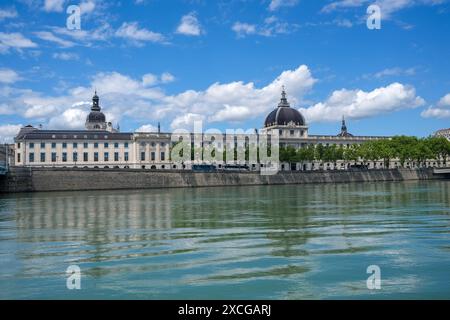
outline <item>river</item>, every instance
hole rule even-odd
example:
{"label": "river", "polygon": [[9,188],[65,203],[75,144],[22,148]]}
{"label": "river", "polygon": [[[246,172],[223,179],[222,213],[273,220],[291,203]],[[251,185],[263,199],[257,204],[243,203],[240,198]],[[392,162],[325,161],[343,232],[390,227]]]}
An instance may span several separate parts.
{"label": "river", "polygon": [[[420,181],[414,182],[260,186],[114,191],[0,194],[0,299],[226,299],[402,299],[425,298],[450,299],[450,181]],[[67,288],[67,268],[74,265],[81,269],[80,290]],[[366,280],[372,275],[366,271],[369,266],[380,267],[381,289],[369,289]]]}

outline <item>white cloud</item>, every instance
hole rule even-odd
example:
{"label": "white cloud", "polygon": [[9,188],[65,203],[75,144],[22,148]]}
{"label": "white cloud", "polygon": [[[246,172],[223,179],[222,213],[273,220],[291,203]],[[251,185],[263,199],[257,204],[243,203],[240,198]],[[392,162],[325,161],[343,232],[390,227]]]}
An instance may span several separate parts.
{"label": "white cloud", "polygon": [[45,0],[44,5],[44,10],[48,12],[62,12],[63,10],[64,2],[66,1],[62,0]]}
{"label": "white cloud", "polygon": [[246,119],[251,117],[251,111],[248,107],[244,106],[232,106],[226,105],[225,104],[224,109],[220,110],[215,114],[208,119],[212,122],[216,122],[229,121],[231,122],[242,121]]}
{"label": "white cloud", "polygon": [[4,125],[0,125],[0,143],[4,143],[5,141],[9,143],[11,143],[19,131],[23,126],[19,124],[19,125],[10,124],[6,124]]}
{"label": "white cloud", "polygon": [[437,106],[430,106],[425,110],[421,113],[421,116],[425,118],[450,118],[450,93],[448,93],[438,101]]}
{"label": "white cloud", "polygon": [[165,72],[161,75],[161,82],[164,83],[169,83],[175,81],[175,78],[171,73]]}
{"label": "white cloud", "polygon": [[438,105],[441,106],[446,106],[450,107],[450,93],[447,94],[439,100]]}
{"label": "white cloud", "polygon": [[154,126],[150,124],[145,124],[147,125],[143,125],[135,130],[135,132],[156,132],[158,131],[157,127]]}
{"label": "white cloud", "polygon": [[65,40],[56,36],[52,33],[48,31],[41,31],[33,33],[39,38],[46,41],[52,42],[58,44],[62,47],[66,48],[71,47],[75,45],[76,44],[70,41],[66,40]]}
{"label": "white cloud", "polygon": [[151,31],[144,28],[139,28],[138,23],[136,22],[129,22],[131,23],[124,22],[121,26],[116,32],[115,35],[118,37],[126,39],[138,45],[142,45],[142,42],[150,42],[161,43],[165,42],[165,38],[162,34]]}
{"label": "white cloud", "polygon": [[232,27],[232,29],[236,34],[240,38],[244,37],[248,35],[258,35],[267,37],[274,36],[280,34],[288,34],[293,32],[298,29],[299,25],[295,24],[290,24],[286,22],[279,20],[276,16],[271,16],[266,18],[262,24],[258,25],[239,22],[235,22]]}
{"label": "white cloud", "polygon": [[188,14],[183,16],[179,25],[177,28],[176,33],[191,36],[197,36],[201,35],[202,31],[202,29],[198,20],[197,16],[195,12],[192,12]]}
{"label": "white cloud", "polygon": [[149,87],[154,86],[158,84],[164,84],[169,83],[175,81],[175,77],[171,74],[167,72],[164,72],[159,78],[156,74],[149,73],[142,76],[142,83],[144,87]]}
{"label": "white cloud", "polygon": [[0,53],[4,53],[8,52],[10,48],[17,49],[15,50],[20,50],[26,48],[33,48],[37,47],[37,44],[33,42],[29,39],[24,37],[21,33],[8,33],[0,32]]}
{"label": "white cloud", "polygon": [[404,69],[397,67],[393,67],[395,68],[387,68],[372,75],[376,78],[381,78],[391,76],[411,76],[415,75],[416,70],[413,68]]}
{"label": "white cloud", "polygon": [[0,69],[0,83],[8,83],[8,84],[16,82],[21,79],[20,77],[14,70],[4,68],[6,69]]}
{"label": "white cloud", "polygon": [[298,4],[298,0],[271,0],[270,4],[269,5],[269,9],[270,11],[274,11],[282,7],[290,7],[294,6]]}
{"label": "white cloud", "polygon": [[206,118],[204,115],[192,113],[188,113],[186,114],[180,115],[174,118],[171,124],[171,126],[172,130],[183,129],[190,131],[192,131],[194,126],[194,122],[198,121],[202,121],[203,122]]}
{"label": "white cloud", "polygon": [[149,73],[144,75],[143,74],[142,80],[143,86],[146,87],[156,85],[158,82],[158,78],[156,75]]}
{"label": "white cloud", "polygon": [[55,59],[64,60],[64,61],[77,60],[79,59],[79,57],[76,53],[66,52],[62,52],[60,53],[55,53],[51,56]]}
{"label": "white cloud", "polygon": [[62,114],[52,117],[47,125],[51,128],[58,129],[77,129],[84,128],[86,118],[88,114],[88,109],[70,108],[65,110]]}
{"label": "white cloud", "polygon": [[64,27],[51,27],[51,31],[55,34],[69,38],[76,42],[76,44],[85,46],[89,47],[94,46],[100,41],[105,41],[109,39],[113,34],[113,30],[111,26],[107,23],[102,23],[100,26],[94,29],[69,30]]}
{"label": "white cloud", "polygon": [[15,8],[7,8],[5,9],[0,9],[0,21],[9,18],[14,18],[18,16],[17,11],[16,12]]}
{"label": "white cloud", "polygon": [[257,33],[256,32],[256,25],[245,23],[237,22],[236,21],[232,27],[232,30],[236,33],[238,37],[244,37],[245,35],[249,35]]}
{"label": "white cloud", "polygon": [[40,105],[36,104],[38,105],[33,105],[26,109],[23,115],[26,118],[38,118],[45,117],[52,114],[56,113],[57,109],[57,107],[53,105]]}
{"label": "white cloud", "polygon": [[358,119],[365,118],[400,110],[422,106],[425,102],[421,97],[417,96],[414,88],[398,83],[393,83],[385,87],[381,87],[368,92],[361,90],[349,90],[343,89],[335,91],[332,94],[325,102],[318,103],[308,108],[301,108],[300,110],[309,122],[334,121],[338,121],[344,114],[347,118]]}
{"label": "white cloud", "polygon": [[84,14],[88,14],[92,12],[93,12],[96,7],[96,5],[94,1],[84,1],[79,4],[80,8],[80,12],[82,16]]}

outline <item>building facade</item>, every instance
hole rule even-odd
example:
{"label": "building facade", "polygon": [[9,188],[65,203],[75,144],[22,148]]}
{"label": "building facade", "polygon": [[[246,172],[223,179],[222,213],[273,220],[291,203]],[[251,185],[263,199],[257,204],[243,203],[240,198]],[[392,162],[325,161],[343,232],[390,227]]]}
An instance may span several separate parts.
{"label": "building facade", "polygon": [[[95,92],[92,101],[91,111],[87,116],[84,130],[43,130],[30,125],[23,127],[15,138],[15,166],[57,167],[100,168],[170,169],[190,169],[193,163],[175,163],[170,160],[171,142],[171,133],[161,133],[158,126],[158,132],[146,133],[141,132],[129,133],[121,133],[119,128],[114,129],[111,123],[106,121],[106,118],[100,107],[99,98]],[[266,117],[263,128],[251,134],[244,135],[243,140],[235,139],[231,141],[224,135],[218,145],[230,148],[236,147],[237,141],[250,141],[257,142],[261,133],[269,135],[279,134],[279,146],[291,146],[295,148],[303,148],[313,145],[321,144],[325,146],[334,145],[348,147],[354,144],[361,144],[369,140],[385,139],[390,137],[370,136],[356,136],[349,133],[343,118],[341,130],[337,135],[312,135],[308,133],[309,127],[302,114],[296,109],[291,107],[286,97],[286,93],[283,88],[280,101],[277,107]],[[190,134],[192,146],[203,147],[212,141],[207,134]],[[309,165],[281,167],[285,170],[304,170],[329,168],[329,166],[321,167],[313,163]],[[250,169],[258,170],[262,165],[255,161],[246,163]],[[215,162],[220,166],[228,162],[221,159]],[[203,159],[197,159],[196,163],[203,163]],[[334,169],[337,164],[332,164]]]}
{"label": "building facade", "polygon": [[446,128],[448,129],[442,129],[437,131],[434,135],[437,137],[444,137],[448,140],[450,141],[450,128]]}

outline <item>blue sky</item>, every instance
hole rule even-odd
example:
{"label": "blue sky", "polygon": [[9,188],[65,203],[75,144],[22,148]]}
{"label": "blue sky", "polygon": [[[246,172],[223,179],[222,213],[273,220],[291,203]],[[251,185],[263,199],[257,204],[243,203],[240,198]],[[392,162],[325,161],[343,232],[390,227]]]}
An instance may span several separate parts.
{"label": "blue sky", "polygon": [[[94,88],[98,90],[101,105],[108,118],[115,124],[119,123],[122,131],[154,130],[159,121],[166,132],[181,127],[189,129],[194,120],[203,120],[205,128],[260,128],[266,115],[275,107],[279,99],[281,86],[285,84],[291,105],[299,109],[305,116],[312,134],[336,134],[339,130],[341,116],[346,116],[350,133],[361,135],[390,135],[401,134],[427,136],[438,129],[450,127],[450,41],[450,6],[448,0],[232,0],[228,1],[174,0],[108,1],[22,0],[18,1],[2,1],[0,5],[0,140],[10,139],[22,124],[42,125],[46,128],[83,128]],[[70,30],[66,28],[67,7],[73,3],[81,8],[81,30]],[[369,30],[366,25],[368,6],[375,3],[381,8],[381,30]]]}

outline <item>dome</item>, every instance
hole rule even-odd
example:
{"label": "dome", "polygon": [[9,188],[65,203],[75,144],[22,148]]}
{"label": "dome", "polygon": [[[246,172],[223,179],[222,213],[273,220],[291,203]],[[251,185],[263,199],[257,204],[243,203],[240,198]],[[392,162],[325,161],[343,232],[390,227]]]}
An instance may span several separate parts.
{"label": "dome", "polygon": [[101,112],[101,108],[99,104],[99,96],[98,98],[96,91],[92,99],[93,103],[92,104],[91,111],[87,116],[85,125],[86,129],[90,130],[97,129],[104,129],[106,126],[106,118],[103,112]]}
{"label": "dome", "polygon": [[291,108],[289,103],[286,98],[286,94],[283,88],[282,97],[278,107],[274,110],[266,117],[264,125],[266,127],[277,125],[284,125],[293,124],[297,126],[306,126],[305,120],[301,113],[297,109]]}
{"label": "dome", "polygon": [[98,111],[91,111],[88,115],[86,121],[91,123],[96,122],[106,122],[106,120],[105,116],[102,112]]}

